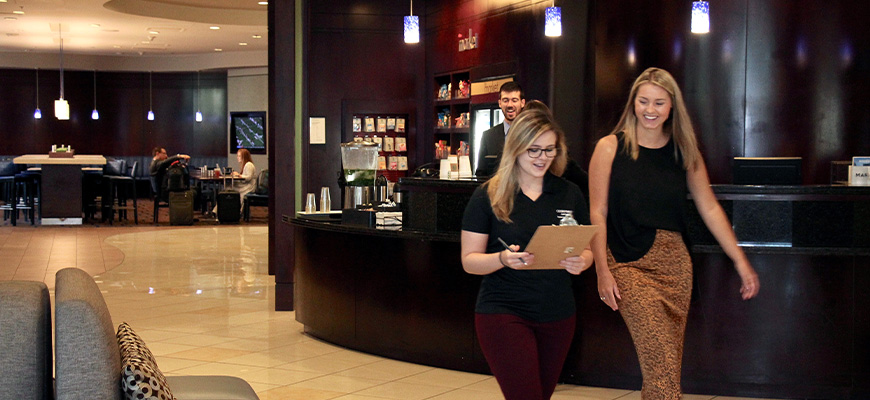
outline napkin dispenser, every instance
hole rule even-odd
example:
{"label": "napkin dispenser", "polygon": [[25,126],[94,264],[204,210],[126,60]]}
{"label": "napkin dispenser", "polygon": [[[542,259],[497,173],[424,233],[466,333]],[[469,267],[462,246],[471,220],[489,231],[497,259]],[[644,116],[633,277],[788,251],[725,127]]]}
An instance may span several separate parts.
{"label": "napkin dispenser", "polygon": [[351,208],[351,209],[342,209],[341,221],[342,225],[347,225],[367,227],[373,228],[376,224],[376,212],[372,209],[361,209]]}

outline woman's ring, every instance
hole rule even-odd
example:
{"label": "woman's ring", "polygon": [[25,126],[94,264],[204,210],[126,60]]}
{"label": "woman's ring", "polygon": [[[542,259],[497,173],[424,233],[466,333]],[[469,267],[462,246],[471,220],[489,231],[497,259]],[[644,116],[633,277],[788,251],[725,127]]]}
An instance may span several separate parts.
{"label": "woman's ring", "polygon": [[603,296],[599,298],[603,301],[606,300],[606,297]]}

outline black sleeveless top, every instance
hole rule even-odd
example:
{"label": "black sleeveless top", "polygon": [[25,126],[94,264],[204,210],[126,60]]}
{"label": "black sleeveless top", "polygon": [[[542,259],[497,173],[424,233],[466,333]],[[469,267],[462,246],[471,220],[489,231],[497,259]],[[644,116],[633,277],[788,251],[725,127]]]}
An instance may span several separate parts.
{"label": "black sleeveless top", "polygon": [[608,246],[617,262],[628,262],[637,260],[644,256],[653,245],[656,229],[676,231],[684,234],[686,229],[687,173],[682,164],[682,158],[679,152],[675,152],[675,145],[672,138],[663,148],[655,149],[640,147],[637,160],[632,160],[630,155],[624,151],[623,133],[617,134],[618,144],[611,171],[608,201],[607,234]]}

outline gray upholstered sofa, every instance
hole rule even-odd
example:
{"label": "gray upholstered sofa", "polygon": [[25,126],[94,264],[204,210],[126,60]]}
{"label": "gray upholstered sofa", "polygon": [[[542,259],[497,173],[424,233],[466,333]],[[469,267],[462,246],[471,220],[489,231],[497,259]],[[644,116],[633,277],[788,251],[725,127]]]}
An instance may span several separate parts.
{"label": "gray upholstered sofa", "polygon": [[[119,345],[120,329],[117,335],[106,304],[96,283],[85,271],[75,268],[66,268],[57,272],[55,291],[55,379],[52,383],[52,343],[50,298],[45,284],[41,282],[19,281],[0,282],[0,399],[116,400],[124,398],[122,387],[122,349],[128,357],[131,348],[126,342],[123,348]],[[247,382],[237,377],[221,376],[172,376],[165,379],[165,384],[177,400],[258,400],[258,396]],[[140,368],[135,370],[137,374],[145,370]],[[154,358],[146,348],[147,355]]]}
{"label": "gray upholstered sofa", "polygon": [[[75,268],[66,268],[57,272],[55,285],[55,348],[56,398],[60,400],[121,399],[122,393],[120,383],[121,359],[118,341],[107,306],[98,287],[92,277],[82,270]],[[178,400],[258,400],[257,395],[247,382],[237,377],[221,376],[167,376],[167,385]]]}
{"label": "gray upholstered sofa", "polygon": [[40,400],[53,398],[52,367],[51,310],[48,290],[44,283],[31,281],[2,281],[0,285],[0,399],[9,399]]}

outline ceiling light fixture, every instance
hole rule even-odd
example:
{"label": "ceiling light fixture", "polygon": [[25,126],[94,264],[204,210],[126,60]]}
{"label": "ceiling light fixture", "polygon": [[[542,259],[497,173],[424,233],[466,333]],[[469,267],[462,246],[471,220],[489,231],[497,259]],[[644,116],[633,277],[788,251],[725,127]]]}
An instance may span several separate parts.
{"label": "ceiling light fixture", "polygon": [[209,30],[210,29],[213,30],[217,30],[222,29],[218,26],[210,26]]}
{"label": "ceiling light fixture", "polygon": [[420,39],[419,28],[419,17],[413,15],[413,0],[410,0],[410,16],[404,16],[404,42],[411,44],[415,43],[419,43]]}
{"label": "ceiling light fixture", "polygon": [[96,70],[94,70],[93,74],[94,78],[93,80],[93,84],[94,92],[93,90],[94,104],[94,108],[91,115],[92,120],[99,120],[99,112],[97,111],[96,104]]}
{"label": "ceiling light fixture", "polygon": [[709,1],[693,1],[692,6],[691,31],[692,33],[701,34],[709,33],[710,28],[709,13]]}
{"label": "ceiling light fixture", "polygon": [[38,73],[39,69],[37,67],[36,72],[36,109],[34,113],[34,119],[41,119],[42,115],[41,111],[39,107],[39,84]]}
{"label": "ceiling light fixture", "polygon": [[152,73],[153,72],[149,71],[149,110],[147,114],[147,120],[152,121],[156,118],[155,117],[153,110],[152,101]]}
{"label": "ceiling light fixture", "polygon": [[63,63],[63,44],[61,24],[59,24],[58,27],[60,43],[60,98],[54,101],[55,115],[58,120],[69,120],[70,111],[68,102],[64,98],[64,86]]}
{"label": "ceiling light fixture", "polygon": [[256,4],[261,5],[268,5],[268,1],[260,1]]}
{"label": "ceiling light fixture", "polygon": [[555,6],[555,0],[554,0],[551,7],[547,7],[545,11],[545,36],[550,37],[560,37],[562,33],[561,14],[561,8]]}
{"label": "ceiling light fixture", "polygon": [[201,112],[200,111],[198,102],[200,89],[200,71],[197,71],[197,91],[195,97],[196,98],[197,110],[195,114],[195,121],[199,123],[203,121],[203,116]]}

